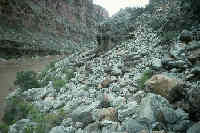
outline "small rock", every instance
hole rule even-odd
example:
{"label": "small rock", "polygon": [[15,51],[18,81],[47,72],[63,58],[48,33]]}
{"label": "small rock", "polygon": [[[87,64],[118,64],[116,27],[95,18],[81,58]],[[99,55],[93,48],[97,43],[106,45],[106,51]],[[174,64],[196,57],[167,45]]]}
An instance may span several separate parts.
{"label": "small rock", "polygon": [[160,70],[161,67],[162,69],[162,64],[160,59],[155,58],[152,63],[152,68],[156,70]]}
{"label": "small rock", "polygon": [[108,78],[107,78],[101,82],[98,86],[99,90],[101,88],[108,88],[111,82],[112,81]]}
{"label": "small rock", "polygon": [[99,108],[106,108],[111,107],[111,99],[108,95],[104,94],[101,99],[99,106]]}

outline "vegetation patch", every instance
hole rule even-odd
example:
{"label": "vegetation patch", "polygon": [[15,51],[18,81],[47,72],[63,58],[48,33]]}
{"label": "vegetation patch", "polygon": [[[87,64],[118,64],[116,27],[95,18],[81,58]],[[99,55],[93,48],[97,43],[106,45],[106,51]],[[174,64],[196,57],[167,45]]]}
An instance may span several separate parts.
{"label": "vegetation patch", "polygon": [[14,97],[11,98],[7,100],[7,105],[5,109],[5,113],[3,119],[3,120],[6,124],[10,125],[23,118],[26,118],[28,115],[31,109],[32,111],[33,107],[30,103],[29,103],[23,99],[19,97],[14,96]]}
{"label": "vegetation patch", "polygon": [[57,113],[50,113],[44,114],[46,113],[41,113],[38,108],[24,100],[19,97],[12,97],[7,101],[7,105],[3,119],[4,123],[0,123],[0,131],[3,131],[3,133],[7,133],[9,125],[11,125],[15,123],[17,121],[23,119],[29,119],[33,122],[37,123],[36,126],[30,126],[25,128],[25,132],[28,133],[48,133],[51,128],[57,126],[61,124],[61,123],[67,116],[63,109],[62,108],[57,111]]}
{"label": "vegetation patch", "polygon": [[65,81],[61,79],[56,79],[58,80],[53,81],[53,86],[55,89],[59,89],[63,87],[65,85]]}
{"label": "vegetation patch", "polygon": [[153,71],[152,70],[148,70],[146,71],[142,74],[141,78],[137,80],[137,83],[139,87],[140,88],[144,89],[145,87],[145,82],[153,76]]}
{"label": "vegetation patch", "polygon": [[15,80],[14,84],[20,87],[22,91],[25,91],[31,88],[40,88],[41,86],[38,80],[37,79],[37,73],[33,71],[20,71],[22,72],[17,72],[16,81]]}
{"label": "vegetation patch", "polygon": [[58,112],[56,113],[52,113],[44,114],[38,111],[40,110],[36,109],[30,112],[30,117],[32,120],[32,121],[37,123],[38,124],[34,127],[30,126],[31,127],[26,127],[26,129],[27,133],[48,133],[52,127],[54,127],[60,125],[64,118],[65,120],[66,116],[66,115],[63,109],[58,110]]}
{"label": "vegetation patch", "polygon": [[3,133],[8,133],[8,130],[9,126],[8,125],[4,123],[0,123],[0,131]]}

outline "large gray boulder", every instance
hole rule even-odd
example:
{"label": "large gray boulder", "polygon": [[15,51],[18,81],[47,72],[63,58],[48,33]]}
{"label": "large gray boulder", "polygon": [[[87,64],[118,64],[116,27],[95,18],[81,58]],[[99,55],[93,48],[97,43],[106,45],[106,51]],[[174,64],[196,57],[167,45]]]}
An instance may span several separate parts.
{"label": "large gray boulder", "polygon": [[94,122],[93,118],[92,117],[92,111],[98,107],[99,105],[99,101],[95,102],[92,104],[88,106],[87,105],[83,105],[74,110],[71,114],[72,120],[75,122],[81,122],[85,124],[85,125],[89,125],[87,124]]}
{"label": "large gray boulder", "polygon": [[191,32],[187,30],[183,30],[180,35],[180,38],[179,39],[184,42],[187,43],[191,41],[192,41],[193,37],[192,32]]}
{"label": "large gray boulder", "polygon": [[200,131],[200,122],[196,123],[191,127],[187,130],[187,133],[199,133]]}
{"label": "large gray boulder", "polygon": [[131,102],[129,103],[124,105],[118,109],[118,119],[121,121],[125,120],[126,118],[130,118],[129,117],[137,112],[138,106],[136,102]]}
{"label": "large gray boulder", "polygon": [[157,125],[157,124],[161,125],[162,129],[166,130],[166,129],[177,132],[177,131],[181,132],[185,132],[191,122],[189,119],[189,115],[182,110],[180,109],[174,110],[165,98],[158,95],[152,94],[151,93],[146,96],[146,97],[142,99],[141,106],[139,112],[139,118],[144,118],[148,119],[149,123],[151,123],[153,124],[149,126]]}

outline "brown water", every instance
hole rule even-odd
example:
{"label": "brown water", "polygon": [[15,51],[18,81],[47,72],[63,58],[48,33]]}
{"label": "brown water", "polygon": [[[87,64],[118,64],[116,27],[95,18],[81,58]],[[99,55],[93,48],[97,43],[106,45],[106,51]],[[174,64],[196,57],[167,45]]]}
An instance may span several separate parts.
{"label": "brown water", "polygon": [[17,60],[13,59],[12,60],[4,61],[0,60],[0,121],[3,116],[3,112],[5,105],[4,103],[5,99],[6,96],[15,89],[14,82],[16,79],[16,73],[21,71],[32,70],[36,72],[42,71],[45,67],[47,65],[51,62],[53,61],[62,58],[59,56],[47,56],[45,57],[40,57],[32,59],[33,58],[28,57],[24,58],[26,57]]}

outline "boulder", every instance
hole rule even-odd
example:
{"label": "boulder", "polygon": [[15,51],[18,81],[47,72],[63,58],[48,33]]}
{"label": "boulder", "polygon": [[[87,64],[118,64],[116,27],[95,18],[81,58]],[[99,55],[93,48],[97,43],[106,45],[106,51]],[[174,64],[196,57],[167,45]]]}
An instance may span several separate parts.
{"label": "boulder", "polygon": [[129,119],[125,124],[124,127],[126,132],[129,133],[138,133],[144,130],[146,130],[146,127],[137,121],[138,120],[133,119]]}
{"label": "boulder", "polygon": [[196,123],[191,127],[187,130],[187,133],[199,133],[200,131],[200,122]]}
{"label": "boulder", "polygon": [[102,129],[102,133],[125,133],[123,132],[118,132],[122,130],[119,129],[121,128],[120,123],[116,122],[108,121],[106,120],[101,122]]}
{"label": "boulder", "polygon": [[[138,111],[139,113],[139,118],[147,119],[147,120],[143,121],[142,123],[149,123],[152,123],[152,125],[158,124],[162,126],[160,127],[165,130],[170,129],[173,131],[177,132],[185,132],[189,125],[190,125],[191,121],[189,121],[189,115],[182,110],[180,109],[174,110],[170,105],[166,99],[158,95],[153,94],[149,93],[146,97],[142,99],[140,110]],[[150,122],[145,122],[148,120]]]}
{"label": "boulder", "polygon": [[[152,78],[146,81],[145,84],[148,90],[149,88],[151,92],[158,94],[166,98],[170,101],[172,101],[177,97],[173,97],[175,96],[174,93],[179,92],[178,90],[183,88],[180,87],[183,83],[175,78],[172,78],[168,76],[161,74],[156,75],[152,76]],[[177,96],[179,96],[178,94]]]}
{"label": "boulder", "polygon": [[117,112],[114,108],[110,107],[109,108],[105,108],[96,110],[95,111],[93,114],[93,119],[97,121],[102,121],[106,120],[111,121],[117,121]]}
{"label": "boulder", "polygon": [[187,46],[187,51],[189,51],[188,54],[188,59],[192,61],[194,61],[198,60],[198,59],[200,56],[200,41],[193,41],[189,43],[191,44]]}
{"label": "boulder", "polygon": [[192,41],[193,37],[192,32],[191,32],[187,30],[183,30],[180,35],[180,39],[179,37],[180,41],[187,43],[191,41]]}
{"label": "boulder", "polygon": [[128,118],[135,113],[136,113],[136,112],[138,108],[138,106],[136,102],[131,102],[129,103],[124,105],[118,109],[118,119],[121,121],[126,120],[124,119]]}
{"label": "boulder", "polygon": [[64,129],[65,128],[61,126],[57,126],[57,127],[52,128],[50,132],[51,133],[66,133]]}
{"label": "boulder", "polygon": [[84,130],[85,133],[101,133],[101,127],[100,123],[96,122],[89,124]]}
{"label": "boulder", "polygon": [[72,120],[75,122],[81,122],[85,124],[83,125],[88,125],[90,123],[94,122],[93,118],[92,117],[92,111],[96,108],[97,108],[99,104],[98,100],[97,102],[95,102],[92,104],[88,106],[87,105],[83,105],[74,110],[71,114]]}
{"label": "boulder", "polygon": [[200,105],[199,107],[200,103],[200,91],[198,87],[197,88],[193,88],[189,91],[188,96],[189,106],[190,104],[189,109],[190,107],[189,112],[191,114],[191,118],[194,120],[200,120]]}
{"label": "boulder", "polygon": [[112,81],[108,78],[107,78],[103,80],[98,86],[99,89],[104,88],[108,88]]}
{"label": "boulder", "polygon": [[151,121],[151,122],[160,121],[164,121],[160,119],[165,119],[160,117],[164,117],[160,115],[162,115],[162,113],[161,108],[165,108],[164,107],[168,108],[170,106],[168,101],[164,98],[158,95],[151,93],[149,93],[146,97],[142,99],[139,111],[138,110],[139,114],[138,113],[139,117],[140,118],[145,118]]}

